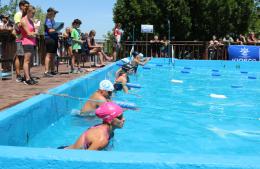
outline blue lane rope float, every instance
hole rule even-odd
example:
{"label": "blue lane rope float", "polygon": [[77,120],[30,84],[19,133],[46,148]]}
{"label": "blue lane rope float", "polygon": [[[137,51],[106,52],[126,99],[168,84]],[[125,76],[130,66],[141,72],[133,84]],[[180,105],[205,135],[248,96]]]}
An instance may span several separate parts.
{"label": "blue lane rope float", "polygon": [[152,68],[150,67],[143,66],[142,68],[148,70],[150,70]]}
{"label": "blue lane rope float", "polygon": [[232,88],[242,88],[244,86],[240,85],[231,85]]}
{"label": "blue lane rope float", "polygon": [[214,76],[221,76],[221,74],[217,72],[215,72],[210,75]]}
{"label": "blue lane rope float", "polygon": [[121,107],[127,109],[137,109],[137,107],[135,103],[126,102],[120,101],[112,101],[114,102],[120,106]]}
{"label": "blue lane rope float", "polygon": [[164,66],[161,64],[156,64],[156,66],[160,67]]}
{"label": "blue lane rope float", "polygon": [[140,84],[126,83],[126,86],[132,88],[141,88],[141,85]]}
{"label": "blue lane rope float", "polygon": [[187,74],[191,73],[190,72],[186,70],[182,70],[181,73]]}
{"label": "blue lane rope float", "polygon": [[245,71],[242,71],[239,73],[243,74],[247,74],[249,72]]}
{"label": "blue lane rope float", "polygon": [[218,72],[220,71],[216,69],[212,69],[212,72]]}
{"label": "blue lane rope float", "polygon": [[248,79],[258,79],[254,76],[248,76]]}
{"label": "blue lane rope float", "polygon": [[191,70],[191,68],[189,67],[185,67],[182,69]]}
{"label": "blue lane rope float", "polygon": [[125,64],[121,62],[117,63],[116,64],[116,65],[121,67],[122,66]]}

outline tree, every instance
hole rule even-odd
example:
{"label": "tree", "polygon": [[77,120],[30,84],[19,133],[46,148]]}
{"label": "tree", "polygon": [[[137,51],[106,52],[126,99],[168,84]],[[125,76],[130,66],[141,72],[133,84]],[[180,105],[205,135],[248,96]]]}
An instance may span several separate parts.
{"label": "tree", "polygon": [[135,34],[139,37],[143,36],[140,32],[140,28],[141,24],[154,24],[155,33],[161,35],[159,36],[167,35],[168,31],[168,20],[171,20],[171,31],[177,40],[209,40],[212,35],[223,36],[226,34],[236,34],[248,32],[250,29],[259,31],[259,9],[253,0],[177,0],[164,0],[163,2],[160,0],[118,0],[114,8],[114,21],[122,23],[126,36],[131,36],[132,30],[135,24]]}

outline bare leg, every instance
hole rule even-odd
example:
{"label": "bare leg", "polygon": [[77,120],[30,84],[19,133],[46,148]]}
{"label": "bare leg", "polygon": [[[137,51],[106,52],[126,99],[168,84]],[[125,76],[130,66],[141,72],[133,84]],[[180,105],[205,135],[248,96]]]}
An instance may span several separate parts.
{"label": "bare leg", "polygon": [[113,54],[113,61],[116,61],[117,55],[116,49],[114,49]]}
{"label": "bare leg", "polygon": [[20,63],[19,56],[16,55],[15,58],[15,67],[16,75],[20,75]]}
{"label": "bare leg", "polygon": [[52,55],[51,57],[51,61],[50,64],[51,62],[50,67],[51,72],[55,72],[55,54],[54,53],[50,54]]}
{"label": "bare leg", "polygon": [[50,66],[51,62],[50,64],[52,55],[51,53],[47,53],[45,59],[45,71],[46,73],[51,71],[49,71],[50,69],[49,70]]}
{"label": "bare leg", "polygon": [[72,56],[71,65],[71,70],[74,70],[75,64],[75,56],[76,58],[75,54],[75,52]]}
{"label": "bare leg", "polygon": [[101,50],[101,54],[104,56],[102,57],[109,61],[111,61],[113,58],[106,55],[103,50]]}
{"label": "bare leg", "polygon": [[103,65],[104,65],[104,63],[103,56],[101,52],[98,52],[98,55],[100,60],[100,64]]}
{"label": "bare leg", "polygon": [[32,53],[28,53],[30,52],[24,54],[24,64],[23,65],[24,73],[26,80],[30,80],[30,60]]}

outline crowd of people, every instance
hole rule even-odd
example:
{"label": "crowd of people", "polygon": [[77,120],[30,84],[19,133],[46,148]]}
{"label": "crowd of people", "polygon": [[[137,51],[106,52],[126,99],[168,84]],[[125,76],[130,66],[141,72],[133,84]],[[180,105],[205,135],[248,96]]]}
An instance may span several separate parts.
{"label": "crowd of people", "polygon": [[254,32],[251,32],[246,36],[242,34],[238,34],[240,35],[235,38],[234,38],[228,34],[223,38],[217,38],[214,34],[209,42],[208,49],[209,59],[216,59],[216,58],[218,54],[223,55],[221,52],[223,51],[225,46],[232,44],[237,45],[254,45],[260,43],[260,39],[257,39]]}
{"label": "crowd of people", "polygon": [[[113,102],[112,97],[113,92],[123,91],[128,94],[130,89],[125,83],[129,83],[129,75],[138,73],[137,72],[138,65],[143,65],[147,63],[151,58],[143,58],[141,53],[132,52],[133,59],[129,60],[122,60],[125,62],[122,66],[118,71],[116,71],[114,84],[108,80],[102,80],[99,84],[98,90],[93,93],[83,106],[80,111],[80,115],[84,117],[89,115],[93,116],[93,114],[102,119],[103,122],[88,129],[81,134],[74,144],[67,146],[62,146],[58,149],[73,149],[96,150],[101,150],[105,148],[109,144],[109,140],[114,136],[114,130],[118,128],[122,128],[124,124],[125,120],[122,112],[130,108],[122,108],[117,104]],[[131,108],[135,110],[137,108]]]}
{"label": "crowd of people", "polygon": [[159,40],[159,39],[158,35],[155,35],[153,40],[150,40],[151,48],[151,53],[153,57],[168,57],[168,49],[170,42],[165,35],[162,40]]}
{"label": "crowd of people", "polygon": [[[3,14],[1,17],[0,30],[9,29],[16,37],[16,53],[14,57],[14,62],[16,73],[16,82],[22,82],[27,85],[34,85],[38,83],[37,78],[33,77],[30,71],[32,59],[36,53],[37,38],[41,24],[44,24],[44,38],[46,55],[44,61],[45,70],[43,73],[43,77],[50,78],[56,75],[55,68],[55,59],[59,45],[59,40],[62,39],[64,43],[65,51],[66,55],[71,58],[70,64],[71,68],[70,73],[80,73],[84,71],[80,66],[79,59],[82,53],[89,55],[94,55],[98,56],[99,64],[94,65],[97,67],[104,67],[107,61],[116,61],[121,39],[122,33],[120,29],[120,24],[116,24],[114,30],[115,42],[113,53],[109,57],[104,51],[102,45],[96,43],[95,38],[96,33],[94,29],[87,33],[81,33],[80,26],[82,23],[80,19],[73,19],[71,26],[65,29],[64,33],[59,33],[65,24],[61,23],[55,22],[55,18],[58,12],[58,11],[51,7],[47,9],[46,18],[44,23],[42,23],[34,17],[36,10],[27,0],[21,0],[19,3],[19,11],[14,16],[13,23],[7,14]],[[22,61],[24,75],[22,75],[20,67]],[[91,71],[94,69],[84,69],[87,71]]]}

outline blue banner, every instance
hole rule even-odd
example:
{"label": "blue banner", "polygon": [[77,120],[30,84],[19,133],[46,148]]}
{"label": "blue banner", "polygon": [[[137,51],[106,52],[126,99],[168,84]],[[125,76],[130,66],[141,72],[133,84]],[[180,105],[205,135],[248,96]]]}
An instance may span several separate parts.
{"label": "blue banner", "polygon": [[228,56],[229,56],[228,60],[239,61],[259,61],[260,59],[260,46],[244,45],[230,45],[228,48]]}

